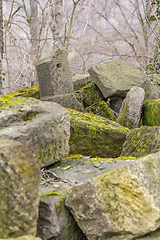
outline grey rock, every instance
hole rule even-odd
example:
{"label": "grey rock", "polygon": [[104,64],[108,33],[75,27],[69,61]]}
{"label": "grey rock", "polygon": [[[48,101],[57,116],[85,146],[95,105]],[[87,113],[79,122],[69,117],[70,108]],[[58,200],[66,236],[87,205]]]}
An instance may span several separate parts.
{"label": "grey rock", "polygon": [[133,64],[129,62],[125,61],[113,61],[111,62],[107,62],[92,66],[88,71],[92,78],[92,79],[99,88],[103,94],[105,98],[118,96],[124,98],[129,90],[134,86],[139,86],[145,81],[148,79],[144,73],[137,67]]}
{"label": "grey rock", "polygon": [[151,100],[160,98],[160,90],[156,87],[157,86],[153,84],[150,80],[147,80],[141,84],[141,86],[145,91],[145,97],[144,102]]}
{"label": "grey rock", "polygon": [[139,125],[141,117],[141,112],[143,104],[145,93],[144,89],[139,87],[133,87],[127,94],[125,99],[123,102],[117,121],[120,124],[131,129],[139,127]]}
{"label": "grey rock", "polygon": [[[68,54],[65,48],[60,48],[51,52],[45,57],[36,62],[36,66],[39,84],[40,92],[41,99],[45,100],[49,100],[49,99],[43,97],[54,97],[50,99],[50,100],[56,102],[65,107],[66,107],[66,105],[64,105],[66,99],[67,102],[67,107],[77,109],[77,104],[80,108],[80,104],[78,101],[75,97],[73,97],[74,94],[73,83],[69,67],[68,56]],[[65,97],[62,96],[65,95]]]}
{"label": "grey rock", "polygon": [[36,235],[36,230],[38,214],[39,199],[39,195],[40,173],[38,164],[36,162],[34,155],[18,141],[12,140],[6,138],[0,137],[0,201],[0,238],[18,237],[25,235]]}
{"label": "grey rock", "polygon": [[134,162],[133,162],[100,176],[77,185],[70,189],[66,198],[65,204],[73,215],[76,221],[84,233],[85,233],[88,240],[118,240],[116,239],[130,240],[144,235],[150,232],[154,231],[160,227],[160,187],[159,183],[160,179],[160,168],[158,167],[160,164],[160,152],[135,160]]}
{"label": "grey rock", "polygon": [[84,75],[77,75],[72,78],[73,82],[74,91],[80,90],[79,89],[84,87],[85,86],[90,82],[92,81],[91,76],[88,74]]}
{"label": "grey rock", "polygon": [[44,102],[36,100],[25,105],[19,103],[14,109],[8,110],[3,110],[0,114],[0,136],[6,136],[11,139],[15,139],[21,142],[23,145],[28,147],[35,155],[38,163],[42,166],[48,165],[53,163],[66,156],[69,152],[70,123],[69,114],[67,110],[56,103],[50,102]]}

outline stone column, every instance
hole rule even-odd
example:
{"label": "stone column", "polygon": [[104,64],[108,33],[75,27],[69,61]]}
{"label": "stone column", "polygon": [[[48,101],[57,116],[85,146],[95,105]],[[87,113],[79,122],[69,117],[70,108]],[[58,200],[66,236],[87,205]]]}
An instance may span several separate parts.
{"label": "stone column", "polygon": [[37,62],[36,66],[39,84],[41,101],[42,100],[49,101],[53,101],[57,103],[58,103],[64,107],[66,107],[78,110],[82,109],[82,105],[79,103],[74,94],[73,83],[69,67],[68,56],[67,52],[65,48],[60,48],[51,52],[45,57]]}

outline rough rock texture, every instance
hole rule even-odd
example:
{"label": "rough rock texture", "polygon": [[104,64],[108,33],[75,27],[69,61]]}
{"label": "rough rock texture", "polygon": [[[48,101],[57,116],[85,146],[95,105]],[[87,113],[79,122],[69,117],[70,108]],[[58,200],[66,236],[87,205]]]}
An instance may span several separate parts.
{"label": "rough rock texture", "polygon": [[139,159],[121,168],[117,169],[76,186],[69,190],[65,203],[73,215],[76,221],[82,230],[86,235],[88,240],[118,240],[123,239],[128,240],[136,238],[134,237],[142,236],[160,227],[160,183],[159,185],[160,177],[160,152],[159,152]]}
{"label": "rough rock texture", "polygon": [[[45,57],[36,62],[36,66],[39,84],[40,90],[40,95],[42,100],[46,100],[56,102],[65,107],[68,107],[79,110],[82,107],[78,101],[77,100],[74,94],[73,83],[69,67],[68,56],[68,54],[65,48],[60,48],[51,52]],[[48,100],[47,97],[51,97]],[[65,104],[67,101],[67,105]]]}
{"label": "rough rock texture", "polygon": [[147,78],[144,73],[140,71],[140,69],[131,63],[126,61],[113,61],[111,62],[107,62],[96,65],[95,65],[88,70],[89,74],[91,75],[92,79],[100,89],[106,99],[107,98],[113,96],[118,96],[125,97],[128,91],[134,86],[140,86]]}
{"label": "rough rock texture", "polygon": [[[134,161],[134,158],[125,158],[123,157],[114,159],[98,158],[89,158],[83,156],[79,154],[73,155],[60,160],[49,168],[50,173],[54,173],[60,180],[52,182],[46,186],[43,179],[40,186],[41,198],[39,211],[38,228],[37,232],[39,236],[43,238],[44,240],[48,239],[65,240],[80,240],[85,239],[82,233],[70,212],[66,208],[64,205],[64,201],[68,190],[73,186],[77,185],[77,184],[93,178],[99,175],[104,174],[104,172],[112,170],[125,165],[129,162]],[[48,181],[48,177],[46,180]]]}
{"label": "rough rock texture", "polygon": [[69,142],[70,150],[70,154],[74,154],[79,153],[87,156],[92,155],[90,156],[111,157],[115,157],[119,156],[120,152],[121,152],[122,146],[126,138],[126,133],[128,132],[128,128],[123,127],[117,123],[105,118],[92,114],[87,113],[83,113],[69,109],[71,125],[70,132],[70,138]]}
{"label": "rough rock texture", "polygon": [[143,104],[145,93],[144,89],[139,87],[134,87],[127,93],[126,98],[123,102],[117,121],[120,124],[130,129],[134,128],[138,128],[139,126],[140,121],[141,117],[141,111]]}
{"label": "rough rock texture", "polygon": [[154,126],[160,126],[160,99],[155,99],[157,100],[152,100],[145,103],[143,109],[143,117],[142,119],[143,125]]}
{"label": "rough rock texture", "polygon": [[160,98],[160,90],[149,80],[147,80],[141,84],[141,86],[145,91],[145,97],[144,101],[147,102],[145,101],[149,101],[151,100]]}
{"label": "rough rock texture", "polygon": [[40,173],[38,165],[32,153],[19,142],[14,140],[7,139],[0,137],[0,196],[0,237],[3,238],[16,237],[26,235],[36,235],[36,230],[38,214],[39,197],[39,193]]}
{"label": "rough rock texture", "polygon": [[121,154],[123,156],[133,156],[137,157],[142,156],[160,151],[160,140],[159,142],[160,136],[160,127],[152,126],[154,127],[143,126],[143,127],[135,129],[130,130],[127,135],[126,140],[123,145],[122,151]]}
{"label": "rough rock texture", "polygon": [[85,107],[87,107],[103,99],[104,99],[104,98],[101,92],[96,85],[92,82],[90,83],[89,83],[84,87],[79,90],[75,92],[76,97],[81,104]]}
{"label": "rough rock texture", "polygon": [[113,121],[116,121],[116,119],[111,110],[107,104],[106,102],[102,101],[98,102],[97,102],[86,108],[85,109],[87,112],[95,114],[109,119]]}
{"label": "rough rock texture", "polygon": [[84,87],[85,86],[90,82],[92,81],[91,76],[88,74],[84,75],[77,75],[72,78],[73,82],[74,91],[80,90],[79,89]]}
{"label": "rough rock texture", "polygon": [[[7,239],[8,240],[40,240],[40,238],[39,237],[35,237],[30,235],[26,236],[25,236],[14,238],[7,238]],[[6,240],[6,239],[5,239],[0,238],[0,240]]]}
{"label": "rough rock texture", "polygon": [[[53,163],[64,157],[68,154],[69,150],[70,123],[69,115],[68,111],[59,105],[55,103],[51,102],[44,102],[36,100],[29,100],[22,98],[14,101],[21,101],[17,103],[17,106],[14,102],[10,107],[14,109],[8,110],[9,108],[7,104],[5,103],[7,106],[1,106],[3,110],[0,113],[0,136],[6,136],[9,138],[18,140],[26,146],[33,152],[35,153],[37,160],[41,166],[48,165]],[[7,102],[7,98],[5,98],[6,103]],[[8,103],[10,105],[10,99]]]}

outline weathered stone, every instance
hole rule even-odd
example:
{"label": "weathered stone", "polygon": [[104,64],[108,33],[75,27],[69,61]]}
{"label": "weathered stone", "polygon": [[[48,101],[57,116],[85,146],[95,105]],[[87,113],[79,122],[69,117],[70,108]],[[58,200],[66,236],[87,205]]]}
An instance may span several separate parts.
{"label": "weathered stone", "polygon": [[96,84],[99,88],[103,94],[105,98],[117,96],[122,97],[124,98],[129,90],[134,86],[140,86],[147,78],[140,69],[131,63],[126,61],[114,61],[110,62],[107,62],[96,65],[95,65],[88,70],[89,74],[91,75],[92,79]]}
{"label": "weathered stone", "polygon": [[157,100],[152,100],[145,103],[143,109],[143,117],[142,119],[143,125],[154,126],[160,126],[160,99],[155,99]]}
{"label": "weathered stone", "polygon": [[[65,99],[69,105],[69,102],[71,105],[66,107],[74,107],[72,108],[77,109],[77,105],[80,107],[78,108],[82,107],[75,97],[74,94],[73,83],[69,67],[68,56],[68,54],[65,48],[60,48],[51,52],[45,57],[38,61],[37,60],[36,66],[39,84],[40,90],[40,95],[42,100],[44,100],[43,98],[46,97],[45,100],[47,100],[56,102],[65,107],[67,106],[62,104],[66,103],[65,102]],[[48,100],[47,97],[51,97]]]}
{"label": "weathered stone", "polygon": [[[51,164],[66,156],[69,151],[70,122],[69,115],[68,111],[59,105],[55,103],[51,102],[44,102],[36,100],[31,99],[19,98],[13,98],[11,107],[10,104],[11,100],[3,96],[4,104],[0,106],[0,109],[4,109],[0,113],[0,136],[6,136],[9,138],[18,140],[30,149],[36,156],[36,158],[40,165],[43,166]],[[1,104],[1,97],[0,102]]]}
{"label": "weathered stone", "polygon": [[160,90],[149,80],[147,80],[141,84],[141,86],[145,91],[145,97],[144,102],[151,100],[160,98]]}
{"label": "weathered stone", "polygon": [[145,93],[144,89],[139,87],[133,87],[127,94],[125,100],[124,100],[118,117],[117,122],[122,125],[131,129],[134,128],[138,128],[139,126],[140,121],[141,117],[141,112],[143,104]]}
{"label": "weathered stone", "polygon": [[143,126],[143,127],[130,130],[127,134],[126,141],[124,142],[121,154],[123,156],[136,156],[134,157],[144,156],[148,154],[153,153],[160,151],[160,140],[159,142],[160,136],[160,127],[154,126],[153,127]]}
{"label": "weathered stone", "polygon": [[84,75],[77,75],[72,78],[73,82],[74,91],[80,90],[79,89],[84,87],[85,86],[90,82],[92,81],[91,76],[88,74]]}
{"label": "weathered stone", "polygon": [[116,121],[116,119],[112,112],[108,106],[106,102],[102,101],[98,102],[97,102],[86,108],[85,109],[87,112],[95,114],[109,119],[113,121]]}
{"label": "weathered stone", "polygon": [[104,98],[101,92],[96,85],[92,82],[90,84],[89,82],[86,86],[75,92],[76,97],[81,104],[85,107],[87,107],[103,99],[104,99]]}
{"label": "weathered stone", "polygon": [[39,211],[38,228],[37,232],[39,236],[43,238],[44,240],[49,239],[64,240],[79,240],[84,239],[82,233],[72,215],[64,205],[65,198],[68,191],[71,187],[76,185],[89,179],[93,179],[95,177],[104,173],[104,172],[112,170],[125,165],[130,161],[134,161],[135,158],[128,158],[123,157],[111,159],[101,158],[90,158],[77,154],[62,159],[53,165],[49,167],[49,172],[55,175],[60,178],[60,182],[52,182],[46,186],[43,180],[40,186],[41,198]]}
{"label": "weathered stone", "polygon": [[[25,236],[14,238],[7,238],[7,239],[8,240],[40,240],[40,238],[39,237],[35,237],[30,235],[26,236]],[[0,240],[6,240],[6,239],[5,239],[0,238]]]}
{"label": "weathered stone", "polygon": [[46,101],[50,101],[58,103],[62,106],[66,108],[69,108],[81,111],[83,111],[83,107],[80,103],[79,100],[78,102],[74,94],[75,93],[70,93],[68,94],[59,95],[53,96],[47,96],[42,98],[41,100]]}
{"label": "weathered stone", "polygon": [[123,127],[117,123],[105,118],[92,114],[86,113],[82,113],[69,109],[71,125],[70,132],[70,138],[69,142],[70,150],[70,154],[74,154],[78,153],[82,154],[86,156],[89,155],[93,156],[110,157],[115,157],[119,156],[120,152],[121,152],[122,146],[126,138],[126,133],[128,132],[128,128]]}
{"label": "weathered stone", "polygon": [[65,204],[69,209],[73,215],[76,221],[84,233],[85,233],[88,240],[118,240],[122,239],[129,240],[134,239],[139,236],[142,236],[150,232],[154,231],[160,227],[160,183],[159,185],[160,177],[160,152],[149,155],[143,158],[137,160],[120,168],[99,176],[94,179],[85,182],[81,184],[77,185],[70,189],[66,198]]}
{"label": "weathered stone", "polygon": [[25,235],[36,235],[36,230],[38,214],[39,196],[40,173],[38,165],[32,153],[19,142],[14,140],[7,139],[0,137],[0,196],[0,237],[2,238],[17,237]]}

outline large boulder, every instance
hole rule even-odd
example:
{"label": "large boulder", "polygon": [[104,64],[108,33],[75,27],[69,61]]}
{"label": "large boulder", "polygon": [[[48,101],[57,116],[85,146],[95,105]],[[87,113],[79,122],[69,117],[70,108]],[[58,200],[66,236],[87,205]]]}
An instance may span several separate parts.
{"label": "large boulder", "polygon": [[[37,234],[45,240],[49,239],[64,240],[83,240],[85,239],[84,235],[72,215],[66,207],[64,203],[68,190],[79,183],[92,179],[97,176],[102,174],[107,171],[110,171],[118,167],[123,166],[130,161],[134,161],[135,158],[125,158],[123,157],[114,159],[98,158],[89,158],[79,154],[75,155],[71,155],[57,162],[53,165],[48,168],[48,174],[49,176],[42,181],[40,187],[41,198],[39,208],[39,216],[38,221]],[[57,180],[56,178],[52,179],[57,175]],[[45,169],[43,173],[46,173]]]}
{"label": "large boulder", "polygon": [[128,131],[128,128],[123,127],[117,123],[106,118],[102,117],[89,113],[83,113],[69,109],[71,125],[70,130],[70,138],[69,142],[70,150],[70,154],[74,154],[79,153],[87,156],[92,155],[90,156],[111,157],[115,157],[119,156]]}
{"label": "large boulder", "polygon": [[138,128],[139,126],[140,121],[141,117],[141,112],[143,104],[145,93],[144,89],[139,87],[133,87],[127,94],[125,100],[124,100],[118,117],[117,122],[122,125],[129,128],[130,129],[134,128]]}
{"label": "large boulder", "polygon": [[140,128],[138,128],[130,130],[127,134],[126,141],[124,142],[121,154],[123,156],[132,156],[137,157],[146,155],[160,151],[160,140],[159,142],[160,136],[160,127],[156,126],[151,127],[147,126],[143,126]]}
{"label": "large boulder", "polygon": [[160,99],[154,99],[156,100],[152,100],[145,103],[143,107],[143,117],[142,119],[143,125],[154,126],[160,126]]}
{"label": "large boulder", "polygon": [[160,167],[160,152],[159,152],[139,159],[122,167],[100,176],[77,185],[70,189],[66,199],[65,204],[70,210],[79,226],[85,234],[88,240],[118,240],[122,239],[129,240],[134,239],[137,237],[142,236],[152,231],[154,231],[160,227]]}
{"label": "large boulder", "polygon": [[147,80],[146,76],[138,67],[131,63],[126,61],[113,61],[109,62],[105,62],[97,65],[92,66],[88,71],[92,78],[92,79],[99,88],[103,94],[104,97],[106,98],[114,96],[125,97],[128,91],[134,86],[140,86],[143,82]]}
{"label": "large boulder", "polygon": [[39,195],[40,173],[38,164],[37,164],[33,154],[18,141],[8,139],[0,137],[0,214],[0,238],[4,238],[15,237],[26,235],[31,235],[35,236],[36,232],[38,213],[39,199]]}
{"label": "large boulder", "polygon": [[37,100],[32,99],[8,97],[7,95],[0,98],[0,136],[6,136],[11,139],[15,139],[19,141],[29,148],[35,155],[37,160],[41,166],[43,166],[51,164],[66,156],[69,152],[70,121],[68,111],[62,107],[58,104],[51,102],[44,102]]}

